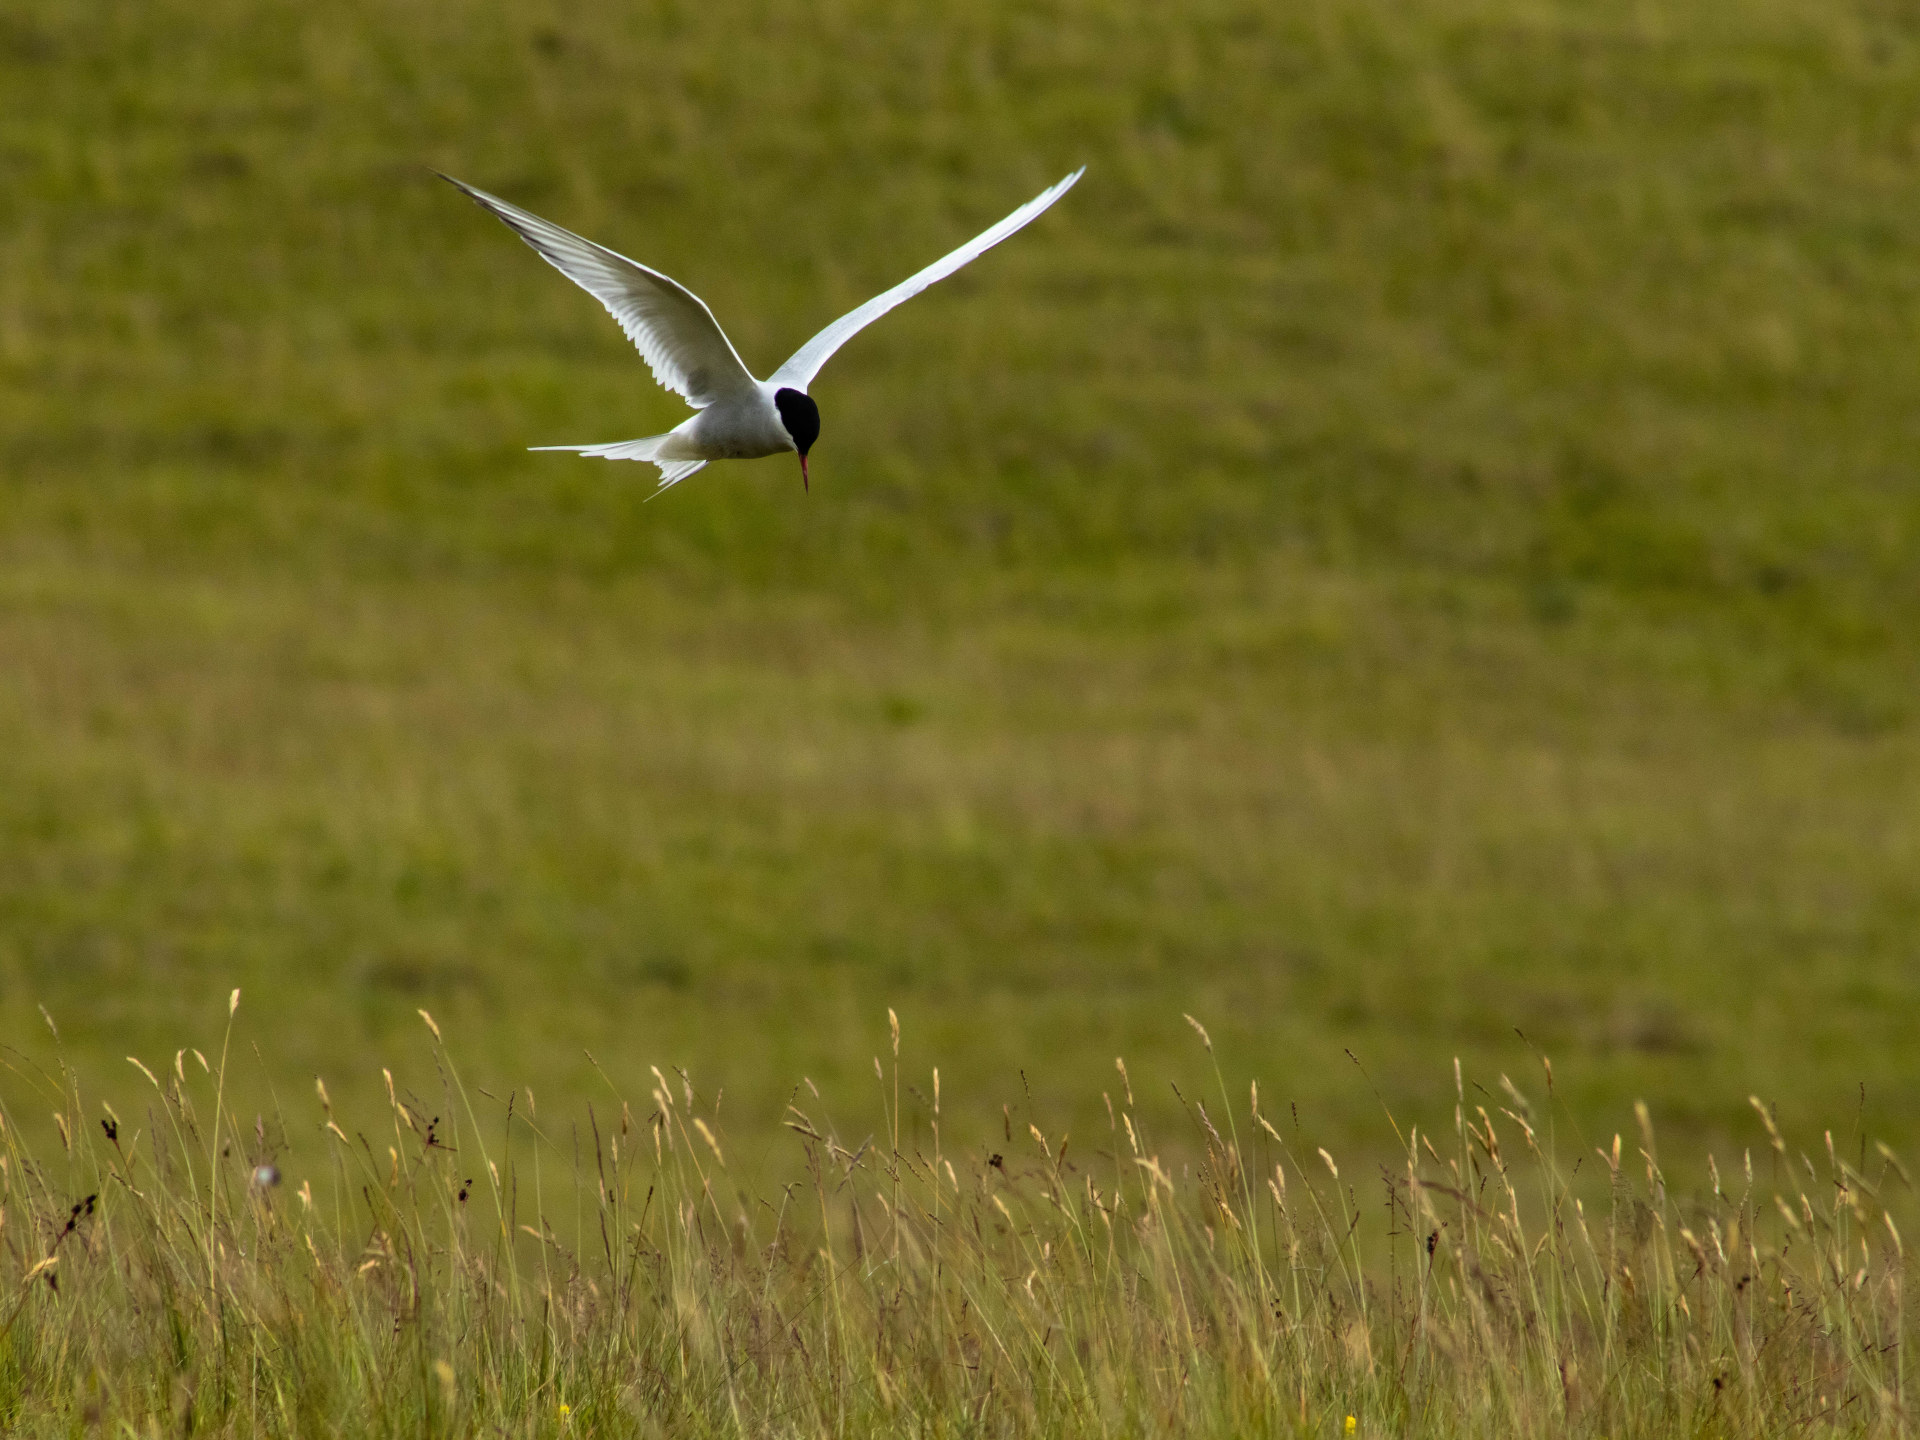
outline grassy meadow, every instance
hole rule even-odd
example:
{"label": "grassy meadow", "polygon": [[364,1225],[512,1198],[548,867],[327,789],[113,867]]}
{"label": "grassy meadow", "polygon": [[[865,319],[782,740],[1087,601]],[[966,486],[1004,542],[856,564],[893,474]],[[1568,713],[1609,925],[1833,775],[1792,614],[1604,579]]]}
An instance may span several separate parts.
{"label": "grassy meadow", "polygon": [[948,1149],[937,1080],[930,1107],[906,1103],[901,1032],[891,1015],[881,1131],[855,1144],[837,1126],[833,1099],[809,1090],[786,1113],[797,1178],[780,1189],[744,1190],[717,1099],[655,1070],[649,1095],[566,1116],[471,1091],[429,1015],[433,1118],[393,1092],[372,1140],[340,1129],[323,1086],[297,1190],[262,1159],[266,1136],[227,1103],[231,1024],[211,1060],[146,1075],[145,1128],[133,1132],[68,1069],[38,1098],[56,1105],[61,1141],[35,1153],[11,1121],[0,1130],[1,1417],[9,1435],[429,1436],[1542,1437],[1904,1436],[1911,1433],[1910,1264],[1892,1208],[1913,1216],[1909,1172],[1884,1148],[1853,1166],[1828,1138],[1818,1163],[1761,1110],[1764,1147],[1728,1171],[1670,1179],[1647,1107],[1597,1158],[1568,1140],[1549,1066],[1480,1100],[1456,1072],[1451,1124],[1399,1130],[1400,1155],[1363,1179],[1217,1070],[1167,1160],[1123,1075],[1098,1146],[1008,1124],[1003,1151]]}
{"label": "grassy meadow", "polygon": [[[226,1096],[240,1115],[285,1108],[288,1179],[322,1167],[311,1079],[325,1075],[343,1114],[382,1124],[384,1063],[407,1094],[433,1092],[416,1010],[448,1026],[472,1085],[556,1104],[683,1066],[721,1103],[739,1166],[788,1173],[780,1110],[804,1076],[855,1106],[895,1006],[948,1086],[948,1143],[985,1142],[1013,1102],[1049,1132],[1102,1133],[1118,1054],[1164,1130],[1199,1068],[1183,1012],[1205,1021],[1236,1092],[1254,1075],[1318,1143],[1392,1152],[1387,1122],[1449,1124],[1453,1056],[1486,1082],[1552,1056],[1566,1113],[1604,1135],[1644,1097],[1670,1147],[1764,1147],[1750,1093],[1805,1133],[1920,1141],[1920,405],[1920,11],[1894,0],[1194,0],[982,0],[930,10],[858,0],[579,2],[13,0],[0,15],[0,1017],[21,1124],[56,1049],[124,1109],[184,1043],[212,1051],[229,989],[245,990]],[[761,374],[823,323],[1085,163],[1087,179],[1034,228],[861,336],[823,372],[812,495],[789,462],[719,465],[651,504],[652,471],[525,451],[650,434],[681,417],[598,307],[427,171],[450,171],[664,269],[701,293]]]}

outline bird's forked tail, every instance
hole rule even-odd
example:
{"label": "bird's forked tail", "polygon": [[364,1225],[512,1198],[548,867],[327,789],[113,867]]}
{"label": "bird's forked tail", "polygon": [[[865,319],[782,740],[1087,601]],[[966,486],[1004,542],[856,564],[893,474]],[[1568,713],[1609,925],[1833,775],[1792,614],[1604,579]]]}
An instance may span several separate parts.
{"label": "bird's forked tail", "polygon": [[661,472],[660,489],[668,488],[698,471],[709,462],[702,460],[669,459],[659,458],[658,452],[671,435],[662,434],[629,441],[585,446],[557,446],[529,447],[537,451],[565,451],[593,458],[645,461],[655,464]]}

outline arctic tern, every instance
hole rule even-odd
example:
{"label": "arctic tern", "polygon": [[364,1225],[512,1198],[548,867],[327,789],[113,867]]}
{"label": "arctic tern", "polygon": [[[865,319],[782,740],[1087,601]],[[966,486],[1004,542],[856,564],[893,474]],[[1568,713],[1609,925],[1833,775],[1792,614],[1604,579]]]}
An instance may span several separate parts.
{"label": "arctic tern", "polygon": [[591,457],[648,461],[660,468],[662,491],[714,461],[797,452],[806,488],[808,454],[821,429],[820,413],[807,389],[825,362],[850,338],[890,310],[954,272],[1030,223],[1066,193],[1085,171],[1082,167],[956,250],[826,326],[763,382],[751,375],[705,303],[671,278],[447,175],[443,177],[519,234],[540,256],[601,302],[642,354],[659,384],[682,397],[697,413],[667,433],[629,441],[594,445],[532,447],[541,450],[565,450]]}

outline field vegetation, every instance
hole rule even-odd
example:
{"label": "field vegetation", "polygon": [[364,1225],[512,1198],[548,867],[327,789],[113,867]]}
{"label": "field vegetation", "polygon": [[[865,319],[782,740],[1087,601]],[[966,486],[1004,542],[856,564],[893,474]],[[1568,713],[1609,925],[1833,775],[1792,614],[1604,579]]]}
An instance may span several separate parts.
{"label": "field vegetation", "polygon": [[[216,1012],[235,985],[253,1017],[225,1075],[234,1114],[272,1116],[329,1077],[346,1133],[371,1132],[388,1106],[378,1079],[430,1010],[469,1046],[472,1083],[572,1114],[603,1073],[645,1095],[652,1065],[697,1075],[730,1125],[732,1164],[775,1193],[802,1168],[781,1110],[804,1078],[837,1096],[885,1046],[890,1004],[943,1058],[950,1143],[976,1147],[1028,1103],[1048,1139],[1104,1133],[1114,1056],[1194,1089],[1180,1015],[1210,1026],[1225,1071],[1264,1079],[1336,1155],[1397,1158],[1379,1115],[1452,1136],[1446,1079],[1558,1061],[1559,1098],[1597,1134],[1642,1098],[1670,1148],[1768,1152],[1750,1095],[1788,1131],[1920,1140],[1920,12],[1899,0],[11,0],[0,14],[0,1085],[40,1153],[58,1144],[35,1068],[65,1060],[132,1115],[181,1042],[217,1049]],[[1069,200],[993,255],[862,335],[816,390],[825,418],[811,495],[790,464],[719,466],[650,505],[650,471],[526,453],[526,446],[642,435],[680,414],[589,300],[433,177],[429,165],[478,183],[661,267],[702,294],[763,371],[827,319],[1085,162]],[[369,1337],[401,1301],[352,1299],[353,1255],[288,1253],[287,1190],[262,1214],[236,1192],[212,1204],[216,1277],[181,1271],[181,1334],[189,1348],[220,1330],[247,1266],[313,1265],[314,1294]],[[1220,1275],[1210,1326],[1267,1303],[1255,1254],[1201,1244],[1204,1189],[1183,1178],[1169,1253],[1129,1240],[1155,1286]],[[139,1268],[195,1256],[203,1169],[121,1180],[126,1228],[115,1241]],[[958,1294],[915,1221],[901,1325],[945,1326]],[[764,1281],[685,1262],[690,1313],[717,1324]],[[1614,1293],[1572,1230],[1556,1316]],[[1177,1150],[1195,1133],[1164,1083],[1141,1088],[1136,1120]],[[1079,1249],[1075,1305],[1119,1305],[1119,1274]],[[450,1247],[439,1160],[408,1225]],[[1671,1362],[1706,1367],[1737,1344],[1730,1310]],[[995,1275],[1028,1266],[1024,1238],[971,1240]],[[1891,1313],[1882,1252],[1870,1258],[1858,1324]],[[720,1386],[723,1350],[693,1351],[671,1384]],[[1204,1382],[1225,1395],[1262,1361],[1230,1347]],[[475,1334],[532,1321],[527,1276]],[[1034,1232],[1070,1251],[1067,1231],[1108,1243],[1086,1208]],[[469,1283],[457,1245],[427,1285],[436,1305]],[[1647,1284],[1687,1292],[1671,1228]],[[399,1093],[434,1093],[427,1060],[396,1066]],[[1189,1345],[1188,1331],[1124,1331],[1116,1346]],[[1173,1405],[1172,1373],[1111,1362]],[[1041,1328],[1020,1349],[1023,1385],[1046,1369]],[[1176,1204],[1122,1165],[1131,1205]],[[592,1347],[654,1344],[596,1318]],[[1265,1157],[1230,1204],[1264,1205]]]}
{"label": "field vegetation", "polygon": [[656,1072],[646,1101],[607,1096],[574,1116],[469,1090],[426,1011],[438,1086],[425,1100],[388,1090],[388,1123],[374,1136],[342,1130],[325,1086],[293,1106],[309,1177],[288,1187],[274,1125],[245,1123],[224,1099],[233,1028],[211,1059],[190,1051],[154,1074],[138,1120],[95,1105],[71,1070],[46,1076],[62,1142],[37,1157],[5,1128],[0,1413],[8,1434],[342,1435],[1597,1436],[1910,1434],[1908,1261],[1890,1207],[1913,1211],[1905,1167],[1886,1147],[1809,1158],[1758,1111],[1768,1145],[1682,1191],[1663,1168],[1645,1106],[1631,1138],[1588,1148],[1554,1096],[1551,1067],[1491,1094],[1456,1074],[1452,1124],[1435,1134],[1393,1127],[1400,1158],[1359,1176],[1216,1068],[1209,1095],[1180,1096],[1189,1122],[1176,1160],[1136,1117],[1133,1074],[1118,1065],[1103,1134],[1077,1144],[1009,1114],[996,1146],[954,1147],[944,1135],[938,1070],[922,1090],[896,1022],[880,1081],[883,1129],[856,1141],[811,1088],[783,1114],[803,1179],[768,1193],[739,1188],[718,1106],[686,1077]]}

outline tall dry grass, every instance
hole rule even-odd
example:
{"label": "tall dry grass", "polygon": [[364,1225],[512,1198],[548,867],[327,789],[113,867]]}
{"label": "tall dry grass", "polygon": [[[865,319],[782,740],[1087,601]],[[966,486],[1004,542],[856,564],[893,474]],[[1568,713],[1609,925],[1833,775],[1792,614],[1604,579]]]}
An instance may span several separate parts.
{"label": "tall dry grass", "polygon": [[942,1129],[939,1072],[920,1082],[903,1069],[896,1022],[877,1133],[856,1139],[804,1085],[786,1116],[804,1178],[756,1195],[738,1187],[716,1111],[686,1075],[656,1070],[653,1093],[558,1121],[523,1092],[499,1098],[468,1089],[425,1011],[442,1087],[427,1105],[387,1086],[391,1131],[348,1134],[321,1083],[305,1118],[244,1121],[225,1099],[229,1049],[142,1068],[153,1093],[138,1117],[91,1101],[72,1070],[23,1079],[53,1094],[58,1142],[36,1153],[10,1109],[0,1170],[6,1300],[0,1314],[0,1420],[8,1434],[229,1435],[1166,1435],[1231,1434],[1636,1435],[1905,1434],[1906,1263],[1886,1186],[1906,1194],[1905,1173],[1886,1150],[1865,1175],[1827,1140],[1808,1157],[1766,1123],[1772,1147],[1685,1194],[1670,1186],[1643,1106],[1634,1141],[1562,1151],[1547,1065],[1537,1101],[1503,1076],[1497,1105],[1460,1080],[1449,1134],[1397,1133],[1401,1162],[1357,1176],[1262,1107],[1258,1087],[1185,1098],[1192,1134],[1150,1138],[1136,1122],[1132,1077],[1117,1064],[1109,1133],[1088,1144],[1006,1117],[992,1148],[954,1146]]}

